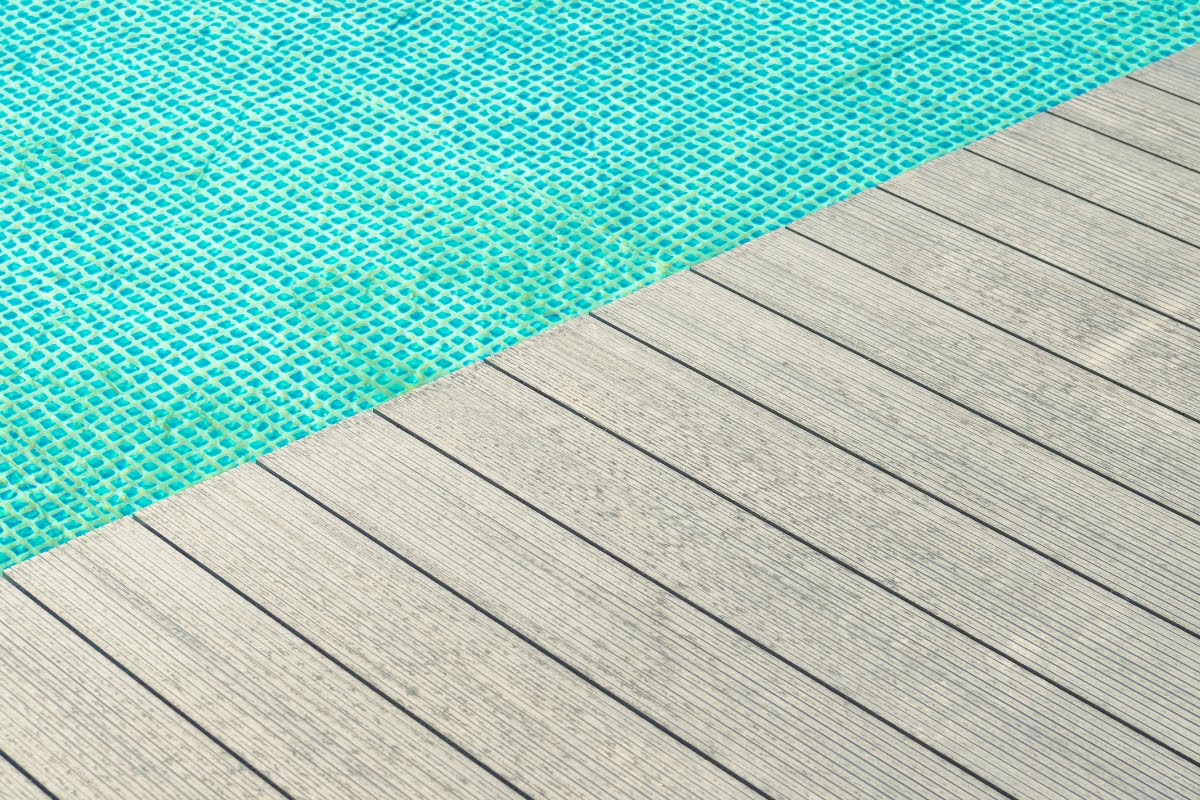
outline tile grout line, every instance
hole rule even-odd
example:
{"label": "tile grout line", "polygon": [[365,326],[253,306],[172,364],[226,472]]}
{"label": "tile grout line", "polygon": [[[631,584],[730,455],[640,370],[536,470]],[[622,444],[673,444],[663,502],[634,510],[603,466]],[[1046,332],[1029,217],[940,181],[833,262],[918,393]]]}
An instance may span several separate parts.
{"label": "tile grout line", "polygon": [[[1077,701],[1198,768],[1200,761],[1011,656],[949,619],[890,588],[850,562],[774,521],[550,393],[553,389],[543,390],[499,365],[488,355],[482,362],[522,387],[598,429],[605,434]],[[380,405],[369,410],[423,446],[429,448],[468,473],[490,485],[615,562],[985,786],[1010,799],[1015,796],[931,744],[925,742],[919,733],[910,733],[849,694],[855,688],[841,690],[835,685],[836,677],[826,681],[728,621],[659,581],[594,540],[499,483],[505,479],[503,470],[493,470],[500,478],[492,478],[383,412]],[[794,415],[778,410],[599,315],[603,308],[587,312],[587,316],[733,395],[833,447],[1101,590],[1191,636],[1200,639],[1199,633],[1009,533],[916,483],[921,474],[911,480],[903,476],[907,461],[891,468],[836,441],[837,434],[824,435],[801,422],[807,415]],[[274,451],[253,461],[289,489],[365,538],[435,585],[574,676],[766,799],[771,796],[537,641],[270,467],[263,460],[269,461]],[[133,512],[129,517],[243,601],[525,800],[532,800],[532,796]],[[1200,518],[1174,508],[698,270],[704,268],[702,263],[692,273],[742,299],[1080,468],[1089,472],[1189,522],[1200,525]],[[1200,415],[1185,412],[999,324],[981,315],[991,313],[991,308],[977,314],[818,239],[788,226],[789,231],[860,266],[988,326],[1148,402],[1200,425]],[[0,574],[52,619],[80,640],[281,796],[293,800],[293,796],[6,572]],[[1072,277],[1133,305],[1200,333],[1199,327],[884,188],[886,183],[875,186],[882,192]],[[1200,244],[1160,229],[969,148],[971,144],[960,149],[1142,227],[1200,250]],[[1045,110],[1046,114],[1175,166],[1200,175],[1200,170],[1126,141],[1055,112],[1056,106]],[[59,798],[3,750],[0,750],[0,762],[8,763],[42,793],[55,800]],[[1199,106],[1199,102],[1125,74],[1124,78]]]}

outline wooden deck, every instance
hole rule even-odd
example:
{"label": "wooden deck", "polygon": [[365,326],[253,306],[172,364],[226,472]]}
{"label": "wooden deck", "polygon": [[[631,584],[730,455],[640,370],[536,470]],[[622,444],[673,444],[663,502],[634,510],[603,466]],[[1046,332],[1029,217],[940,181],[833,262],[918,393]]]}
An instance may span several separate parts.
{"label": "wooden deck", "polygon": [[575,797],[728,798],[1200,797],[1200,48],[1193,48],[454,374],[11,569],[0,587],[0,797],[209,798]]}

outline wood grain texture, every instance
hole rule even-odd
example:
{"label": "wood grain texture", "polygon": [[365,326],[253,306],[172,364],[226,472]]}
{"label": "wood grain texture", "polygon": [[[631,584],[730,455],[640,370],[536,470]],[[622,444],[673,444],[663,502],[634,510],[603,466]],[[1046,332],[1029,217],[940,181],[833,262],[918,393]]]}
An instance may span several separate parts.
{"label": "wood grain texture", "polygon": [[134,521],[127,518],[17,566],[8,572],[23,586],[296,798],[463,797],[510,797],[509,790],[420,725],[397,710]]}
{"label": "wood grain texture", "polygon": [[[374,415],[361,415],[270,455],[266,463],[321,501],[630,702],[774,797],[857,797],[990,796],[980,784],[620,564],[556,524]],[[679,524],[694,518],[698,526],[714,508],[736,533],[748,523],[708,496],[677,510]],[[611,487],[590,489],[613,506],[613,515],[630,503]],[[681,545],[645,541],[644,548],[671,547],[673,555],[689,558]],[[408,395],[438,397],[428,390],[462,380],[458,377]],[[589,756],[603,762],[605,754],[593,752]]]}
{"label": "wood grain texture", "polygon": [[1052,113],[1192,169],[1200,171],[1200,103],[1181,98],[1134,80],[1118,79],[1051,109]]}
{"label": "wood grain texture", "polygon": [[0,752],[0,798],[128,798],[751,798],[1200,798],[1200,290],[1200,46],[1117,81],[574,321],[13,568],[0,585]]}
{"label": "wood grain texture", "polygon": [[818,244],[783,229],[700,265],[698,271],[969,407],[1193,517],[1200,515],[1200,426],[979,321],[878,274]]}
{"label": "wood grain texture", "polygon": [[[1200,631],[1200,595],[1194,578],[1200,571],[1200,554],[1195,525],[1043,449],[702,278],[685,273],[601,310],[600,316],[648,344],[689,365],[1055,559],[1182,624]],[[980,531],[968,538],[991,538]]]}
{"label": "wood grain texture", "polygon": [[1159,61],[1133,74],[1134,78],[1200,103],[1200,44],[1183,50],[1165,59]]}
{"label": "wood grain texture", "polygon": [[[255,775],[9,583],[0,581],[0,672],[4,684],[0,697],[0,748],[59,797],[92,800],[135,798],[276,798],[280,796]],[[0,781],[0,797],[10,797]]]}
{"label": "wood grain texture", "polygon": [[[604,317],[645,341],[899,475],[1008,530],[1069,563],[1111,574],[1110,564],[1124,562],[1122,589],[1156,588],[1161,576],[1151,566],[1165,563],[1177,577],[1173,598],[1187,599],[1189,612],[1198,608],[1194,576],[1200,563],[1190,524],[1147,503],[1130,506],[1128,493],[919,389],[820,338],[697,277],[684,274],[604,309]],[[996,533],[963,518],[938,525],[938,562],[950,565],[956,576],[914,583],[916,601],[1121,717],[1197,756],[1200,731],[1193,722],[1200,710],[1200,641],[1029,552]],[[923,572],[929,543],[916,539],[899,550],[914,553],[911,572]],[[885,580],[888,565],[868,558],[856,562],[860,568]],[[886,535],[899,540],[910,528],[899,514]],[[844,551],[835,523],[823,544],[834,552]],[[1148,514],[1181,536],[1177,541],[1165,540]],[[1162,550],[1147,552],[1143,540],[1162,542]],[[1051,633],[1059,628],[1075,631],[1068,640]],[[1151,680],[1130,681],[1130,674],[1155,675]],[[778,479],[787,468],[771,465]],[[754,498],[766,511],[768,500]]]}
{"label": "wood grain texture", "polygon": [[1041,259],[1132,300],[1193,325],[1200,326],[1200,249],[971,153],[960,150],[896,177],[881,187],[937,213]]}
{"label": "wood grain texture", "polygon": [[1200,174],[1044,112],[967,147],[971,152],[982,155],[1190,243],[1200,247]]}
{"label": "wood grain texture", "polygon": [[6,760],[0,758],[0,796],[6,800],[46,800],[49,796],[41,790]]}
{"label": "wood grain texture", "polygon": [[751,796],[717,768],[635,715],[256,465],[245,465],[139,513],[145,521],[308,638],[446,734],[525,791],[534,796],[638,797]]}
{"label": "wood grain texture", "polygon": [[[952,593],[977,607],[966,615],[1010,640],[1013,649],[1045,647],[1054,637],[1092,638],[1088,628],[1076,633],[1069,623],[1084,617],[1065,614],[1074,602],[1087,603],[1090,597],[1048,600],[1056,592],[1070,592],[1054,573],[1037,577],[1037,557],[995,550],[980,530],[962,532],[980,555],[975,570],[954,560],[940,545],[964,518],[652,351],[594,320],[572,322],[496,356],[502,367],[746,506],[851,563],[869,564],[877,580],[904,596]],[[1081,791],[1129,793],[1143,778],[1100,777],[1095,759],[1123,762],[1132,751],[1153,761],[1174,781],[1183,762],[1087,707],[1064,702],[1064,694],[929,618],[891,614],[883,606],[860,612],[864,628],[828,625],[802,615],[814,601],[801,597],[790,600],[793,617],[774,606],[762,615],[825,645],[826,658],[814,668],[828,669],[880,712],[928,735],[936,727],[953,737],[935,742],[1016,793],[1073,793],[1093,779],[1114,783]],[[1018,598],[978,586],[979,577],[1002,586],[998,563],[1023,558],[1023,573],[1037,588]],[[851,642],[879,641],[871,626],[877,620],[921,645],[909,653],[901,646],[855,649]],[[1013,614],[1048,625],[1052,631],[1038,642],[1021,637],[1024,625],[996,620]],[[848,589],[817,591],[835,605]],[[796,645],[786,639],[773,645],[784,652]],[[1194,779],[1194,769],[1183,766],[1184,783]],[[466,448],[469,435],[460,433],[455,444]],[[1070,644],[1057,643],[1060,652],[1071,653]]]}
{"label": "wood grain texture", "polygon": [[870,190],[788,226],[793,230],[851,258],[884,273],[1184,413],[1200,419],[1200,332],[1139,306],[886,193]]}

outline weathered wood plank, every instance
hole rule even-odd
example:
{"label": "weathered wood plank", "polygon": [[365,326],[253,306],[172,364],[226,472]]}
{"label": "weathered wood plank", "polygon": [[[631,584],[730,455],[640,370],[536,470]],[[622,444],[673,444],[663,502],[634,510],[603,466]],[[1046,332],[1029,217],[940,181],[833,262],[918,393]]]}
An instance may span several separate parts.
{"label": "weathered wood plank", "polygon": [[[203,798],[276,798],[281,796],[236,760],[10,584],[0,580],[0,674],[4,688],[0,695],[0,747],[60,798],[95,800],[142,797]],[[0,797],[8,798],[7,787],[0,785]]]}
{"label": "weathered wood plank", "polygon": [[893,196],[873,189],[789,225],[790,229],[1044,347],[1184,413],[1200,419],[1200,332],[1122,299]]}
{"label": "weathered wood plank", "polygon": [[[703,497],[700,487],[676,476],[546,402],[526,401],[477,374],[478,388],[457,395],[453,380],[395,402],[386,408],[422,433],[606,546],[622,535],[641,540],[665,539],[687,519],[685,540],[673,556],[633,562],[650,574],[675,571],[682,590],[787,658],[815,673],[1017,795],[1131,792],[1159,768],[1184,786],[1200,774],[1156,746],[887,593],[829,561],[811,561],[811,553],[789,537],[758,526],[733,526],[715,509],[693,514],[679,498]],[[986,625],[1011,610],[939,549],[939,538],[958,516],[852,458],[838,459],[839,452],[599,323],[581,319],[500,354],[503,366],[731,496],[855,564],[873,559],[885,586],[905,595],[946,581],[970,583]],[[1146,776],[1116,776],[1100,763],[1122,762],[1134,752],[1157,763]],[[997,561],[1005,559],[978,536],[974,546]],[[1063,620],[1046,613],[1058,637],[1066,635]],[[606,497],[632,500],[620,509]]]}
{"label": "weathered wood plank", "polygon": [[49,796],[41,790],[12,765],[0,757],[0,796],[6,800],[46,800]]}
{"label": "weathered wood plank", "polygon": [[361,684],[128,517],[13,568],[9,574],[69,622],[293,796],[313,798],[446,797],[512,797],[513,793],[440,739]]}
{"label": "weathered wood plank", "polygon": [[[568,661],[775,797],[856,797],[989,796],[981,784],[651,583],[546,518],[376,416],[367,413],[291,445],[265,459],[269,467],[517,629]],[[666,562],[686,560],[689,528],[724,525],[729,532],[755,531],[752,521],[702,492],[674,510],[678,530],[664,538],[643,540],[636,529],[623,536],[626,545],[666,554]],[[586,488],[623,517],[634,503],[609,486]],[[408,395],[437,397],[475,371],[469,370]],[[693,575],[703,580],[724,582],[724,575]],[[803,560],[793,560],[797,570],[807,570]],[[509,389],[518,385],[499,375]]]}
{"label": "weathered wood plank", "polygon": [[697,270],[915,380],[1193,517],[1200,516],[1200,426],[1000,331],[903,286],[792,232],[783,229],[700,265]]}
{"label": "weathered wood plank", "polygon": [[987,157],[1200,247],[1200,174],[1051,115],[1042,113],[969,146],[967,150]]}
{"label": "weathered wood plank", "polygon": [[[795,229],[829,247],[780,231],[698,269],[753,301],[687,273],[602,310],[559,328],[477,366],[308,439],[148,510],[145,517],[204,566],[129,519],[17,567],[0,590],[1,748],[59,797],[279,797],[257,769],[297,798],[582,796],[775,797],[1200,796],[1200,641],[1181,628],[1200,624],[1200,428],[1160,403],[1200,418],[1200,88],[1200,48],[1190,49],[802,222]],[[0,759],[0,797],[45,796],[21,771]],[[121,668],[25,595],[29,590],[121,664]]]}
{"label": "weathered wood plank", "polygon": [[[245,465],[144,510],[140,517],[289,625],[439,729],[533,796],[635,797],[753,796],[730,776],[623,707],[256,465]],[[464,528],[462,539],[479,534]]]}
{"label": "weathered wood plank", "polygon": [[1200,590],[1194,577],[1200,573],[1200,550],[1195,525],[861,358],[816,335],[709,282],[685,273],[601,310],[602,317],[649,344],[737,390],[1060,561],[1193,630],[1200,630]]}
{"label": "weathered wood plank", "polygon": [[1200,252],[1197,248],[966,151],[958,151],[894,178],[881,187],[918,204],[1138,302],[1190,324],[1200,325]]}
{"label": "weathered wood plank", "polygon": [[1152,86],[1128,79],[1118,79],[1051,109],[1052,113],[1193,169],[1200,169],[1200,104],[1168,94]]}
{"label": "weathered wood plank", "polygon": [[1183,50],[1165,59],[1159,61],[1132,74],[1137,79],[1184,97],[1200,104],[1200,44]]}

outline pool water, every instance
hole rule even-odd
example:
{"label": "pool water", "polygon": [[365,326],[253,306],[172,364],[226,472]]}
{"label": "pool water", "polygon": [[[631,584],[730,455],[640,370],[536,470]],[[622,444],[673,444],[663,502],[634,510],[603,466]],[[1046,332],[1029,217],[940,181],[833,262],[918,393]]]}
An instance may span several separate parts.
{"label": "pool water", "polygon": [[1190,3],[813,1],[391,2],[37,0],[0,6],[0,567],[13,563],[497,350],[1194,42],[1198,12]]}

